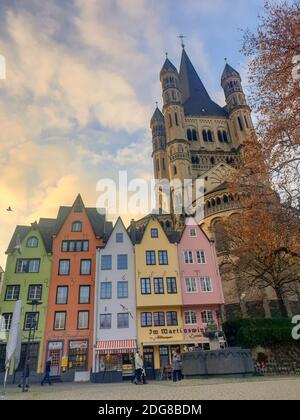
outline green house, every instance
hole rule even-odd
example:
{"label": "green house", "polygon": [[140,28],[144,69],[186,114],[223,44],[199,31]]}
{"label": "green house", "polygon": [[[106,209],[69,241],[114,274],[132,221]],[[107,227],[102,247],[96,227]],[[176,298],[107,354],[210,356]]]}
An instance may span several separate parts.
{"label": "green house", "polygon": [[[28,342],[28,334],[34,334],[31,339],[29,360],[31,373],[41,373],[43,345],[44,331],[47,309],[49,284],[51,276],[52,248],[52,234],[54,230],[56,221],[55,219],[40,219],[39,223],[34,223],[30,226],[17,226],[11,240],[6,253],[7,259],[0,299],[0,376],[4,371],[5,367],[6,345],[16,301],[20,299],[22,301],[21,320],[20,324],[22,340],[20,361],[17,371],[22,371],[24,367]],[[9,373],[12,373],[14,369],[13,362]]]}

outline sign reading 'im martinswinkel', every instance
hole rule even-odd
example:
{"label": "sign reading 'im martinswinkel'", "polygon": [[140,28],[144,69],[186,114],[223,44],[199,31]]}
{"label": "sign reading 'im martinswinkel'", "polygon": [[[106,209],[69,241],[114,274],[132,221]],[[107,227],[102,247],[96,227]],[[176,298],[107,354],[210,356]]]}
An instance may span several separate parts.
{"label": "sign reading 'im martinswinkel'", "polygon": [[6,62],[5,57],[0,54],[0,80],[2,80],[6,79]]}

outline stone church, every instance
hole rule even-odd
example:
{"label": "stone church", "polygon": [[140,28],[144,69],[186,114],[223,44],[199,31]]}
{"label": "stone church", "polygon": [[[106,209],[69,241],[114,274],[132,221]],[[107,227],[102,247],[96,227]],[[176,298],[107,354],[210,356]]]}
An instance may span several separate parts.
{"label": "stone church", "polygon": [[[201,226],[211,240],[215,240],[219,259],[225,299],[225,310],[224,315],[228,317],[242,314],[246,316],[271,316],[279,313],[276,298],[271,291],[258,292],[254,293],[248,290],[242,290],[230,272],[230,268],[222,264],[222,220],[232,216],[241,210],[238,197],[231,194],[228,188],[227,180],[236,170],[239,160],[243,143],[254,128],[249,107],[244,93],[240,74],[226,62],[220,81],[227,104],[223,107],[214,102],[207,91],[182,44],[181,62],[179,71],[167,56],[160,73],[160,79],[162,90],[163,106],[161,111],[157,106],[150,122],[152,132],[154,175],[157,180],[168,179],[166,180],[202,179],[204,183],[204,218]],[[185,216],[174,215],[174,208],[176,200],[176,189],[173,189],[171,196],[171,208],[168,214],[162,212],[158,217],[165,230],[182,230],[185,222]],[[148,221],[149,215],[137,222],[137,227],[142,230]],[[158,197],[158,208],[162,208],[163,194]]]}

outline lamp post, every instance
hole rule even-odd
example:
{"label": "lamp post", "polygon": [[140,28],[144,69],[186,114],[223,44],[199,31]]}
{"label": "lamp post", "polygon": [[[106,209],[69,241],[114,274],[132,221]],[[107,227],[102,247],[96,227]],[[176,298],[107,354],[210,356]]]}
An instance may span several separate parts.
{"label": "lamp post", "polygon": [[29,376],[29,367],[30,355],[31,345],[34,339],[37,324],[36,319],[37,309],[38,305],[39,305],[43,303],[37,299],[33,299],[29,301],[26,304],[31,305],[32,309],[32,313],[36,314],[35,315],[33,319],[31,319],[27,343],[23,373],[22,389],[22,393],[26,391],[26,384],[27,364],[28,366],[28,378]]}

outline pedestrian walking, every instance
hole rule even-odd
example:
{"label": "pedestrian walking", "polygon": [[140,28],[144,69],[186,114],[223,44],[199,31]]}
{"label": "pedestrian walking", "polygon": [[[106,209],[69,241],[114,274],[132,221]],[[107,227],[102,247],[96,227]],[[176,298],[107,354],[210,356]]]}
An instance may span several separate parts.
{"label": "pedestrian walking", "polygon": [[176,350],[173,351],[172,364],[173,382],[181,381],[182,377],[181,368],[181,357],[177,350],[176,352]]}
{"label": "pedestrian walking", "polygon": [[142,384],[142,378],[143,364],[143,360],[139,352],[140,351],[137,351],[134,358],[135,369],[135,373],[133,378],[132,381],[134,383],[137,385],[138,384]]}
{"label": "pedestrian walking", "polygon": [[[23,384],[25,380],[25,390],[28,391],[29,386],[29,382],[30,368],[29,363],[30,362],[26,363],[26,367],[25,370],[24,370],[18,386],[19,388],[23,388]],[[25,374],[25,378],[24,376]]]}
{"label": "pedestrian walking", "polygon": [[41,383],[41,386],[43,386],[46,381],[47,381],[49,385],[52,385],[50,376],[51,366],[52,361],[49,357],[46,363],[45,370],[45,374]]}

